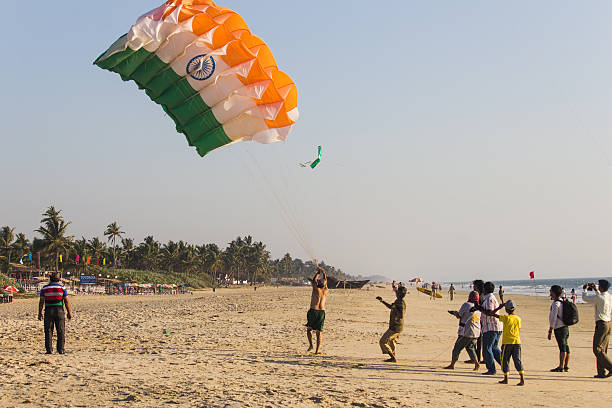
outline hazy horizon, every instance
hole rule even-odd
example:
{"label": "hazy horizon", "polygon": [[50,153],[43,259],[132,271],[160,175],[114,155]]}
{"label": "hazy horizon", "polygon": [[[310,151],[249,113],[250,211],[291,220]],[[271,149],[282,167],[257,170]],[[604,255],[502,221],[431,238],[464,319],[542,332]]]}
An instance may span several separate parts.
{"label": "hazy horizon", "polygon": [[[565,1],[515,2],[391,1],[378,11],[371,2],[333,3],[319,1],[291,4],[278,0],[256,3],[243,0],[218,1],[240,13],[252,30],[269,44],[281,69],[287,72],[297,84],[301,117],[286,144],[260,145],[251,143],[227,147],[200,158],[175,129],[173,121],[136,86],[92,65],[93,60],[129,29],[139,16],[163,2],[109,0],[102,5],[67,0],[61,4],[16,2],[7,3],[9,17],[2,28],[6,63],[1,68],[6,80],[0,109],[3,187],[0,203],[0,226],[8,225],[31,238],[46,207],[55,205],[71,223],[70,235],[100,238],[107,224],[116,220],[128,236],[138,241],[150,234],[162,242],[181,239],[195,244],[214,242],[223,247],[237,236],[250,235],[266,244],[275,259],[287,252],[304,260],[310,253],[352,275],[381,275],[404,281],[419,275],[428,280],[521,279],[534,269],[541,278],[587,277],[611,275],[612,125],[611,2],[600,0],[584,3]],[[317,145],[324,146],[323,162],[313,171],[297,167],[299,162],[313,159]]]}

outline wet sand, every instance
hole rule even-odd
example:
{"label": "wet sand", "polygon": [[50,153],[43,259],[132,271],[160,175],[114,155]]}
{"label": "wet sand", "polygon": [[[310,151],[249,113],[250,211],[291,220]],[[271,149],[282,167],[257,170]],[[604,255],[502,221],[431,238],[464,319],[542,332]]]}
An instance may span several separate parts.
{"label": "wet sand", "polygon": [[210,291],[180,296],[72,296],[74,319],[67,323],[66,355],[44,355],[43,323],[36,320],[38,299],[17,300],[11,304],[0,304],[0,406],[143,407],[177,406],[202,407],[430,407],[521,406],[537,407],[572,406],[603,406],[612,403],[612,379],[594,380],[595,361],[591,348],[594,324],[592,307],[580,304],[581,322],[571,328],[570,346],[572,350],[571,371],[567,373],[549,373],[559,360],[556,342],[547,340],[549,300],[543,298],[508,296],[517,302],[517,314],[523,319],[522,340],[527,386],[517,388],[518,376],[511,365],[510,385],[498,385],[499,376],[491,377],[472,372],[471,365],[459,363],[455,372],[442,369],[449,361],[456,334],[457,320],[445,311],[458,308],[466,295],[459,293],[451,303],[447,297],[434,301],[410,288],[406,300],[408,309],[405,329],[400,339],[397,364],[385,363],[377,342],[388,324],[388,310],[374,299],[379,295],[389,301],[393,300],[392,290],[379,288],[355,291],[332,291],[329,300],[321,356],[308,353],[304,325],[310,296],[310,288],[260,288]]}

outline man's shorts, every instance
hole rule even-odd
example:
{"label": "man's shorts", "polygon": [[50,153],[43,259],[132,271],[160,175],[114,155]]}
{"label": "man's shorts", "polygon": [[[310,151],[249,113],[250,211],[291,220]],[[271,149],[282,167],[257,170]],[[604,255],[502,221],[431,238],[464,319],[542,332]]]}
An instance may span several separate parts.
{"label": "man's shorts", "polygon": [[325,310],[320,310],[310,309],[307,314],[307,322],[306,326],[310,329],[317,331],[322,331],[324,326],[325,316]]}
{"label": "man's shorts", "polygon": [[556,339],[560,352],[569,353],[570,353],[569,344],[568,346],[569,333],[569,329],[566,325],[562,327],[554,330],[555,339]]}

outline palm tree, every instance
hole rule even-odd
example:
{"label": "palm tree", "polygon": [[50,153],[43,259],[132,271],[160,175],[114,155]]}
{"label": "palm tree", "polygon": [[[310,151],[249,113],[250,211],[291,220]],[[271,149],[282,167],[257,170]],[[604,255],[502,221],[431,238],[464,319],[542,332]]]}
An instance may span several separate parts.
{"label": "palm tree", "polygon": [[[77,271],[80,271],[80,266],[79,266],[81,262],[85,263],[89,252],[89,246],[87,241],[83,236],[80,240],[76,240],[73,245],[73,249],[74,249],[77,255],[79,255],[80,259],[79,258],[79,263],[77,263]],[[76,262],[76,257],[75,260]]]}
{"label": "palm tree", "polygon": [[110,244],[112,242],[113,260],[113,265],[116,270],[116,261],[117,263],[116,254],[116,247],[115,242],[117,238],[121,239],[121,235],[125,233],[119,229],[122,228],[116,223],[118,222],[113,222],[107,226],[107,228],[104,234],[107,238]]}
{"label": "palm tree", "polygon": [[30,243],[29,241],[23,233],[19,233],[16,237],[14,244],[14,249],[19,252],[17,252],[20,257],[21,257],[25,254],[27,254],[30,248]]}
{"label": "palm tree", "polygon": [[8,274],[10,269],[10,263],[12,251],[14,248],[14,229],[7,226],[4,226],[0,232],[0,250],[2,250],[3,256],[1,256],[5,259],[3,271],[6,274]]}
{"label": "palm tree", "polygon": [[122,245],[122,249],[124,256],[126,265],[124,265],[125,268],[129,268],[131,264],[132,259],[134,250],[134,240],[130,238],[126,238],[121,240]]}
{"label": "palm tree", "polygon": [[160,244],[151,236],[147,236],[142,243],[138,246],[137,250],[137,255],[142,266],[143,267],[148,270],[154,270],[157,268],[160,257]]}
{"label": "palm tree", "polygon": [[162,251],[162,255],[165,265],[169,272],[174,272],[174,268],[179,264],[180,256],[181,253],[179,244],[173,241],[169,241],[168,243],[164,245]]}
{"label": "palm tree", "polygon": [[[225,262],[225,258],[223,252],[219,251],[217,247],[217,251],[212,250],[209,253],[207,261],[210,265],[211,277],[213,287],[217,286],[216,285],[217,279],[218,274],[224,269],[226,265]],[[216,247],[216,245],[212,244],[213,245]]]}
{"label": "palm tree", "polygon": [[88,245],[88,249],[90,250],[93,257],[99,259],[104,251],[105,249],[105,244],[97,237],[92,238],[94,239],[89,240]]}
{"label": "palm tree", "polygon": [[35,231],[42,235],[45,249],[50,252],[55,254],[55,270],[59,271],[59,255],[60,251],[65,250],[70,247],[70,241],[74,236],[66,236],[67,229],[71,222],[65,222],[61,214],[61,210],[57,210],[52,206],[51,206],[42,214],[44,218],[41,221],[42,226]]}

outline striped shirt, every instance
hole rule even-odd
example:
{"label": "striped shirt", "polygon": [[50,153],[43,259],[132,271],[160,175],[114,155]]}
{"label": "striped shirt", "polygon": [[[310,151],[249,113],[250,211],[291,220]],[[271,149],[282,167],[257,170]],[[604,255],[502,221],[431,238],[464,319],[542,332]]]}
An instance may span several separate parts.
{"label": "striped shirt", "polygon": [[[495,317],[483,314],[482,323],[482,333],[491,332],[501,332],[503,329],[503,325],[500,320]],[[499,304],[493,293],[485,295],[482,299],[481,307],[489,311],[492,311],[499,307]]]}
{"label": "striped shirt", "polygon": [[40,293],[40,297],[45,299],[45,307],[56,306],[64,306],[64,299],[68,296],[66,288],[58,282],[51,282],[43,287]]}

